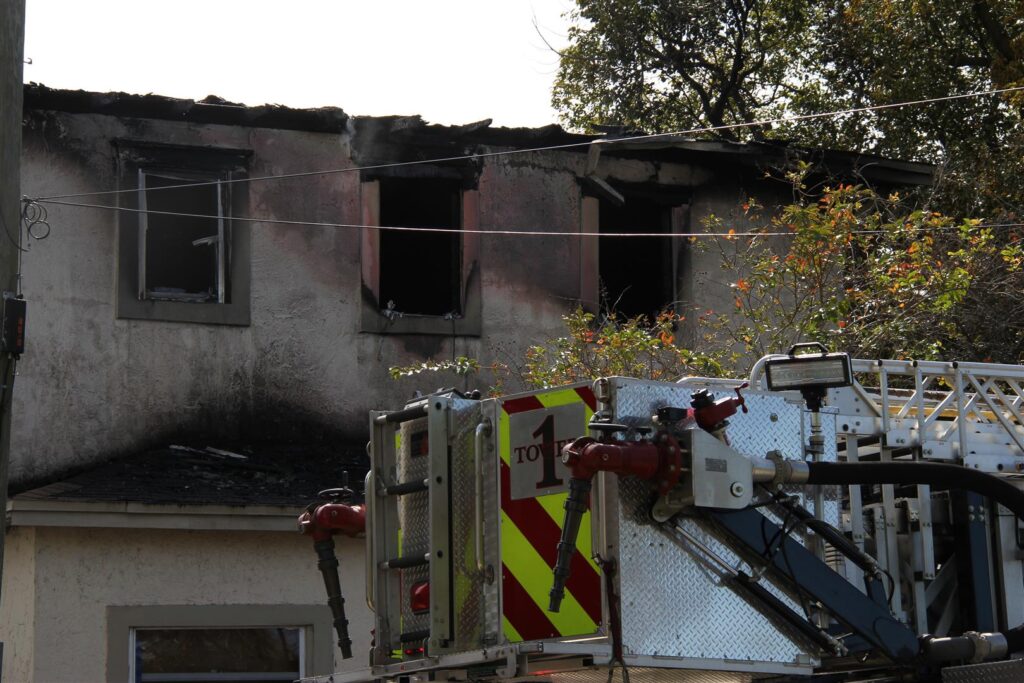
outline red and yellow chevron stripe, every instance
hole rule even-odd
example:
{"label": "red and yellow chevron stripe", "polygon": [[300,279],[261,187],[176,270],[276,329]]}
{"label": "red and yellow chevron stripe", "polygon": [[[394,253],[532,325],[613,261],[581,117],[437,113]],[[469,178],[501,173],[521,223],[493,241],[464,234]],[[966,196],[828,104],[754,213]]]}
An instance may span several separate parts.
{"label": "red and yellow chevron stripe", "polygon": [[503,630],[508,642],[558,637],[586,635],[596,632],[601,622],[601,579],[598,568],[591,559],[590,512],[584,515],[564,600],[559,614],[546,611],[561,528],[566,492],[512,499],[512,450],[509,416],[535,410],[537,424],[542,424],[552,409],[573,404],[583,404],[583,421],[572,427],[571,432],[580,436],[586,434],[587,424],[597,405],[590,387],[549,391],[504,401],[500,415],[501,499],[502,600]]}

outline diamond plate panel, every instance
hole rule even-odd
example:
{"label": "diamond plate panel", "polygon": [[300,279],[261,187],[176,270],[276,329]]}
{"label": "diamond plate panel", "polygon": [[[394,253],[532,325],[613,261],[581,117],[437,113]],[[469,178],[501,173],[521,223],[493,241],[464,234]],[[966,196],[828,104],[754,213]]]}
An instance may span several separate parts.
{"label": "diamond plate panel", "polygon": [[[622,568],[620,587],[622,614],[623,645],[631,654],[706,659],[751,660],[775,663],[793,663],[804,650],[779,634],[778,627],[729,588],[721,585],[719,577],[669,539],[645,518],[651,496],[645,483],[634,479],[620,481],[619,551]],[[692,520],[683,520],[681,526],[721,557],[735,560],[735,555]]]}
{"label": "diamond plate panel", "polygon": [[943,683],[1019,683],[1024,680],[1024,660],[1017,659],[1005,661],[944,668],[941,672]]}
{"label": "diamond plate panel", "polygon": [[[424,491],[403,496],[399,499],[398,510],[401,556],[422,555],[430,550],[428,492]],[[429,459],[426,453],[426,438],[428,418],[424,417],[402,424],[399,429],[399,442],[397,452],[397,472],[396,482],[406,482],[426,479],[429,475]],[[401,631],[405,633],[428,630],[430,626],[429,614],[413,615],[408,597],[412,585],[429,580],[429,567],[424,566],[398,570],[400,577]]]}
{"label": "diamond plate panel", "polygon": [[[774,668],[807,661],[808,654],[799,643],[786,637],[774,623],[729,588],[721,585],[718,576],[652,525],[647,514],[652,497],[645,483],[626,478],[619,480],[618,528],[623,644],[631,654],[686,658],[762,662]],[[778,395],[746,394],[750,413],[737,415],[731,422],[729,434],[732,445],[745,454],[763,457],[768,450],[778,450],[797,458],[802,452],[802,417],[800,407],[785,403]],[[689,407],[691,391],[706,386],[720,395],[735,385],[708,383],[669,384],[616,378],[613,382],[613,421],[630,425],[650,425],[651,416],[662,406]],[[683,519],[681,525],[721,557],[739,565],[737,556],[692,520]]]}
{"label": "diamond plate panel", "polygon": [[[450,471],[451,493],[450,515],[452,570],[452,583],[454,638],[450,649],[466,649],[481,646],[485,628],[484,577],[478,570],[475,544],[477,491],[475,461],[476,457],[476,430],[483,420],[482,402],[455,399],[450,410]],[[484,439],[484,448],[480,456],[484,462],[495,457],[493,449],[488,449],[489,439]],[[488,557],[487,552],[488,538],[484,535],[484,558]],[[484,509],[487,515],[486,499]]]}

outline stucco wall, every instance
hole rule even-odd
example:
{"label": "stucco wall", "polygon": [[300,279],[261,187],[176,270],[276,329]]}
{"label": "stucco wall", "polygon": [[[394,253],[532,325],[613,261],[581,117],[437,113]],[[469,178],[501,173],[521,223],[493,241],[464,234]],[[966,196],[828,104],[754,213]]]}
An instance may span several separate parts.
{"label": "stucco wall", "polygon": [[34,653],[36,644],[34,640],[35,625],[36,578],[35,528],[14,528],[7,531],[3,569],[4,589],[0,598],[0,640],[4,645],[2,668],[2,680],[12,682],[33,681]]}
{"label": "stucco wall", "polygon": [[[117,212],[50,206],[51,236],[34,244],[24,258],[24,289],[31,302],[28,350],[19,368],[13,470],[14,481],[33,479],[175,435],[203,430],[226,435],[267,431],[306,433],[309,427],[350,437],[365,437],[368,409],[397,406],[417,388],[431,389],[447,379],[392,381],[387,367],[454,353],[478,356],[497,339],[517,345],[557,331],[560,315],[578,294],[570,245],[560,237],[542,252],[484,238],[480,265],[484,280],[484,338],[383,336],[359,333],[360,280],[358,232],[346,229],[298,227],[264,223],[252,225],[252,323],[248,328],[116,319],[115,314]],[[332,135],[156,121],[126,121],[110,116],[57,114],[31,120],[25,134],[23,192],[32,196],[100,191],[117,187],[112,139],[154,140],[179,145],[208,145],[252,150],[252,177],[315,168],[344,168],[351,165],[345,139]],[[359,223],[359,174],[345,173],[293,180],[251,183],[248,215],[296,220]],[[568,173],[550,178],[487,170],[483,183],[496,189],[483,194],[485,226],[530,225],[539,220],[563,230],[575,224],[575,188]],[[513,213],[525,205],[533,212],[519,219]]]}
{"label": "stucco wall", "polygon": [[[110,606],[151,605],[322,605],[326,600],[310,539],[288,533],[190,531],[153,531],[118,529],[39,528],[14,530],[9,534],[8,589],[0,613],[0,631],[5,639],[4,682],[79,683],[106,681],[107,663],[106,607]],[[343,661],[335,648],[335,671],[366,666],[372,620],[363,598],[365,592],[362,541],[338,539],[338,552],[355,657]]]}
{"label": "stucco wall", "polygon": [[[362,427],[336,380],[359,370],[350,355],[355,327],[345,296],[357,290],[357,240],[337,230],[291,229],[261,225],[252,227],[252,325],[241,327],[121,320],[115,317],[117,213],[53,206],[49,217],[54,232],[25,255],[24,288],[32,303],[29,350],[23,360],[16,399],[14,480],[36,477],[175,434],[206,430],[231,436],[258,422],[253,416],[264,413],[283,425],[319,415],[323,424],[345,431]],[[113,116],[55,116],[26,131],[23,177],[24,192],[33,195],[115,189],[113,138],[155,140],[175,144],[253,149],[252,175],[267,175],[303,167],[343,167],[349,163],[339,138],[295,132],[154,122],[129,125]],[[342,175],[304,181],[303,201],[295,201],[292,182],[252,184],[250,214],[301,220],[351,220],[351,211],[339,202],[353,194],[326,187],[346,183]],[[55,418],[65,427],[53,430]]]}
{"label": "stucco wall", "polygon": [[[694,194],[689,217],[691,230],[703,232],[715,231],[727,233],[730,229],[740,233],[766,226],[772,215],[772,209],[792,201],[792,196],[782,182],[760,182],[748,174],[736,173],[720,173],[715,183],[710,183]],[[684,338],[686,344],[696,347],[703,343],[703,334],[696,324],[699,314],[710,312],[714,315],[736,315],[735,303],[736,291],[732,285],[744,274],[723,268],[723,252],[733,258],[751,245],[749,238],[741,237],[731,240],[721,239],[717,240],[705,239],[689,251],[688,267],[683,275],[682,290],[696,308],[697,315],[691,315],[687,321]],[[743,206],[753,199],[766,210],[745,212]],[[742,355],[742,346],[738,345],[734,350]],[[752,364],[757,358],[749,358]]]}
{"label": "stucco wall", "polygon": [[[482,304],[482,336],[381,335],[361,332],[360,234],[358,230],[259,223],[251,225],[251,325],[242,327],[118,319],[116,313],[118,212],[49,205],[50,236],[24,255],[24,290],[30,302],[27,351],[20,366],[14,409],[12,478],[17,483],[38,480],[115,455],[199,433],[250,438],[323,435],[351,439],[366,439],[368,410],[397,407],[416,390],[466,384],[462,378],[429,376],[393,381],[388,367],[466,354],[484,362],[519,358],[527,346],[562,333],[561,316],[589,292],[581,291],[581,245],[575,234],[581,226],[581,178],[586,168],[586,154],[560,152],[488,158],[479,179],[479,270]],[[83,114],[33,112],[26,120],[22,173],[23,191],[30,196],[106,191],[117,187],[114,139],[251,150],[250,177],[310,170],[353,168],[349,134],[342,135]],[[247,216],[354,224],[361,223],[360,176],[353,172],[249,183]],[[709,169],[689,164],[608,158],[601,158],[600,175],[615,180],[693,186],[696,228],[703,213],[732,211],[744,195],[736,177],[719,178]],[[501,229],[545,230],[553,237],[511,237],[487,233]],[[693,291],[692,272],[680,278],[680,295]],[[113,204],[117,198],[101,195],[70,200]],[[710,272],[714,263],[696,266]],[[486,390],[488,377],[476,381]]]}

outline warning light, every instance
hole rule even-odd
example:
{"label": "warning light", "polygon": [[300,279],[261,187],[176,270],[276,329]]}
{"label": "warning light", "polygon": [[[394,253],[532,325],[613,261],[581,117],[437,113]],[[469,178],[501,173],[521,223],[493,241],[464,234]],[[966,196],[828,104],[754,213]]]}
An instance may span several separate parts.
{"label": "warning light", "polygon": [[410,591],[410,608],[413,614],[418,615],[428,613],[430,609],[430,593],[429,582],[424,581],[413,584]]}

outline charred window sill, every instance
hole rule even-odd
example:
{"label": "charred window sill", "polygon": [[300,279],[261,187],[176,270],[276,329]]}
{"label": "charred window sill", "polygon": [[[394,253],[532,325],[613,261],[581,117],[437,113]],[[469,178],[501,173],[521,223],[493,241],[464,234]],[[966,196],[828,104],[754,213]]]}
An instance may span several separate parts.
{"label": "charred window sill", "polygon": [[478,337],[482,334],[481,316],[478,303],[471,300],[467,302],[467,313],[460,316],[436,316],[417,314],[402,314],[383,310],[368,302],[363,304],[361,332],[380,334],[411,334],[449,336]]}

